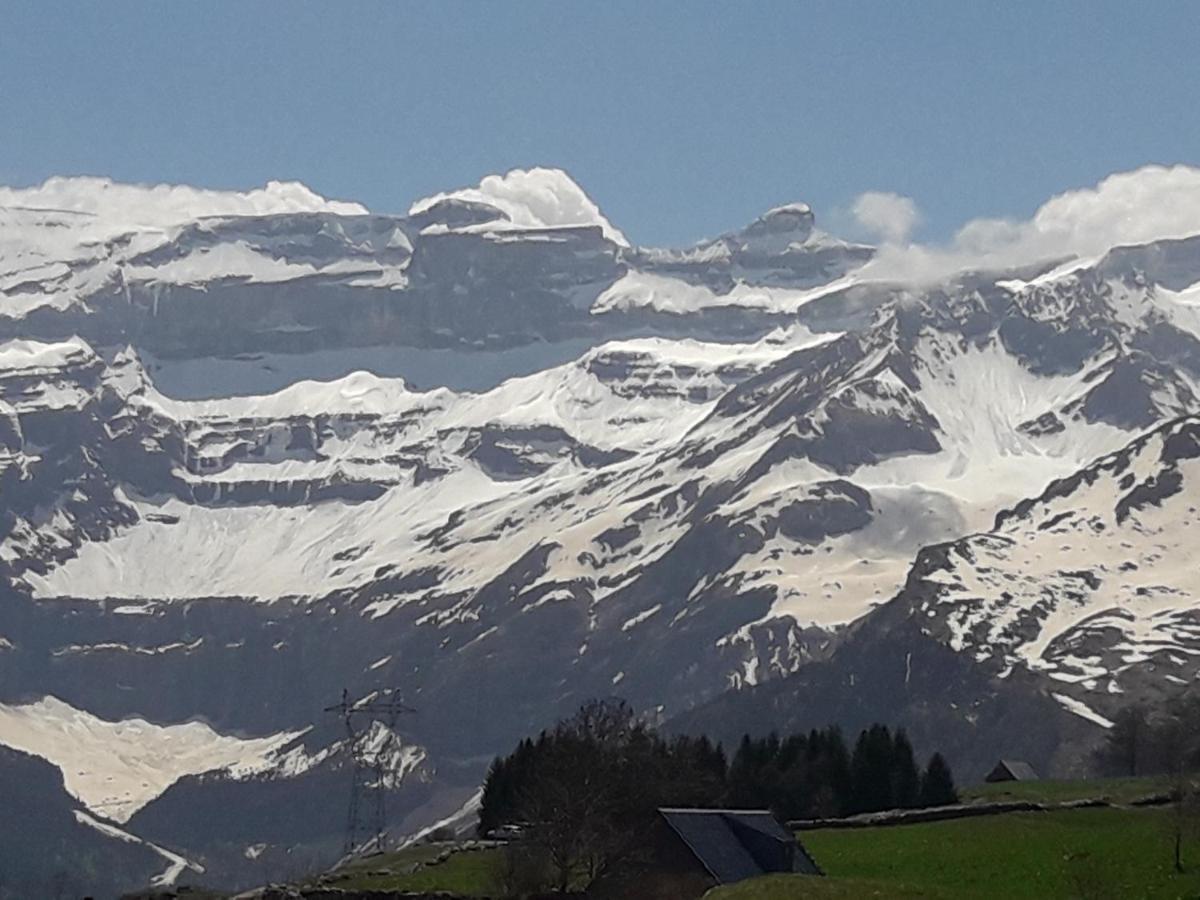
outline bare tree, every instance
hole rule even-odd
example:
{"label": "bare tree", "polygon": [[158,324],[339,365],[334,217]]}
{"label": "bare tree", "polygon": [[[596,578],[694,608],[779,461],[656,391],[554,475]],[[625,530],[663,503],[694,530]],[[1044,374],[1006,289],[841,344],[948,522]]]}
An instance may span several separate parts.
{"label": "bare tree", "polygon": [[1200,733],[1195,705],[1190,703],[1177,705],[1153,723],[1155,751],[1161,767],[1166,774],[1171,800],[1165,827],[1173,849],[1173,865],[1177,872],[1184,872],[1183,846],[1185,838],[1200,832],[1200,796],[1196,788],[1195,767],[1200,746]]}
{"label": "bare tree", "polygon": [[518,814],[524,838],[543,855],[551,875],[549,886],[559,891],[586,887],[639,864],[647,850],[646,832],[653,823],[654,811],[666,797],[680,796],[678,782],[700,780],[685,762],[671,758],[649,729],[637,721],[631,708],[622,700],[591,701],[539,741],[536,777],[530,778],[520,793]]}
{"label": "bare tree", "polygon": [[1168,811],[1167,828],[1173,850],[1173,864],[1176,871],[1180,873],[1184,872],[1183,846],[1185,839],[1200,834],[1200,795],[1197,791],[1191,772],[1180,769],[1171,779],[1171,787],[1172,801]]}
{"label": "bare tree", "polygon": [[551,747],[543,756],[537,778],[522,795],[521,807],[529,841],[544,851],[553,873],[553,887],[563,892],[577,882],[588,884],[602,876],[621,856],[630,840],[620,826],[628,817],[631,789],[626,783],[634,771],[624,764],[637,732],[624,726],[612,710],[586,708],[556,732]]}

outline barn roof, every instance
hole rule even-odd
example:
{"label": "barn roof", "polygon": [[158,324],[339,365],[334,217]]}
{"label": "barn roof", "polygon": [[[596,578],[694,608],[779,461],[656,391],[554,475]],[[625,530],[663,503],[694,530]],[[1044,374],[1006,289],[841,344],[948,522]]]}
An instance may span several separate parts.
{"label": "barn roof", "polygon": [[718,883],[730,883],[758,876],[778,869],[755,854],[742,835],[748,830],[791,851],[785,855],[795,863],[789,871],[800,871],[818,875],[820,871],[792,834],[767,810],[723,810],[664,808],[659,810],[664,819]]}
{"label": "barn roof", "polygon": [[762,869],[734,834],[720,813],[691,810],[661,810],[668,824],[680,837],[718,883],[731,883],[764,874]]}
{"label": "barn roof", "polygon": [[1038,776],[1036,772],[1029,763],[1019,760],[1001,759],[999,765],[1003,766],[1012,776],[1016,780],[1023,781],[1038,780]]}
{"label": "barn roof", "polygon": [[790,832],[768,811],[720,810],[722,817],[731,822],[738,824],[785,843],[791,843],[795,841],[794,835]]}

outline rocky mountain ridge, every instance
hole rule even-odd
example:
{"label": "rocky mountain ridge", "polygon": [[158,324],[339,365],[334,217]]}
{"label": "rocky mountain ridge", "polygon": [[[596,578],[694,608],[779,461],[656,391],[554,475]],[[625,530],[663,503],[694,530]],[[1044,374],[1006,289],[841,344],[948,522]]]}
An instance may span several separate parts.
{"label": "rocky mountain ridge", "polygon": [[[395,685],[419,711],[399,731],[416,760],[396,786],[394,829],[415,830],[468,804],[489,757],[592,696],[619,693],[658,719],[777,723],[798,695],[816,714],[923,722],[970,772],[1000,733],[1024,734],[1026,756],[1069,769],[1123,698],[1156,693],[1193,676],[1191,622],[1196,587],[1181,542],[1192,513],[1191,451],[1200,377],[1200,238],[1174,239],[918,284],[872,277],[873,250],[821,234],[803,203],[778,208],[741,230],[681,251],[635,248],[564,175],[536,169],[504,184],[550,186],[560,203],[487,184],[415,204],[407,217],[383,216],[275,187],[249,211],[218,197],[190,220],[172,200],[105,189],[87,210],[3,208],[0,221],[0,705],[0,743],[32,747],[45,717],[89,722],[88,753],[102,754],[135,716],[142,746],[184,723],[204,723],[213,765],[154,761],[156,792],[126,803],[130,832],[237,872],[287,852],[333,852],[338,827],[336,736],[320,711],[344,686],[357,694]],[[238,812],[284,796],[321,813],[298,829]]]}

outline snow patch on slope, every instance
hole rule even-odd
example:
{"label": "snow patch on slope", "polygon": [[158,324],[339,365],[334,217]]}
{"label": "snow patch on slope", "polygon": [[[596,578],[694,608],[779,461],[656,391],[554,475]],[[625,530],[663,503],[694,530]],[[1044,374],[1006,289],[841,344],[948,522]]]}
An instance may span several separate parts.
{"label": "snow patch on slope", "polygon": [[233,241],[195,250],[182,257],[157,266],[145,266],[129,267],[126,275],[132,280],[143,280],[167,284],[190,285],[230,278],[262,283],[286,281],[317,274],[317,269],[313,265],[292,263],[256,251],[243,241]]}
{"label": "snow patch on slope", "polygon": [[801,290],[736,283],[728,293],[720,294],[703,284],[692,284],[680,279],[631,269],[596,298],[590,310],[596,314],[642,308],[682,315],[716,307],[736,307],[757,309],[778,314],[793,313],[812,301],[847,288],[857,282],[854,276],[848,276],[813,289]]}
{"label": "snow patch on slope", "polygon": [[[401,413],[414,404],[414,399],[420,396],[409,391],[402,378],[381,378],[369,372],[360,371],[332,381],[300,381],[272,394],[205,400],[173,400],[155,392],[147,394],[147,401],[161,411],[180,419],[284,419],[299,416],[338,415],[380,415]],[[430,396],[435,396],[441,392],[431,392]]]}
{"label": "snow patch on slope", "polygon": [[0,744],[46,759],[62,771],[66,790],[94,812],[122,824],[181,777],[219,769],[235,769],[247,773],[271,767],[275,753],[301,733],[282,733],[255,739],[243,739],[221,734],[200,722],[162,726],[137,717],[111,722],[72,706],[50,695],[34,703],[13,706],[0,703]]}
{"label": "snow patch on slope", "polygon": [[920,400],[939,423],[938,436],[941,452],[896,458],[861,471],[855,481],[864,485],[916,485],[957,497],[983,517],[970,520],[969,528],[986,528],[998,505],[1036,494],[1056,478],[1068,475],[1097,457],[1127,444],[1130,434],[1110,425],[1065,418],[1062,432],[1034,437],[1021,432],[1018,427],[1047,412],[1059,412],[1088,391],[1095,366],[1069,375],[1034,375],[994,340],[982,346],[959,347],[953,339],[933,334],[924,337],[918,355],[924,366],[918,373]]}
{"label": "snow patch on slope", "polygon": [[1067,710],[1104,728],[1112,728],[1114,723],[1093,710],[1081,701],[1059,693],[1052,693],[1051,696]]}

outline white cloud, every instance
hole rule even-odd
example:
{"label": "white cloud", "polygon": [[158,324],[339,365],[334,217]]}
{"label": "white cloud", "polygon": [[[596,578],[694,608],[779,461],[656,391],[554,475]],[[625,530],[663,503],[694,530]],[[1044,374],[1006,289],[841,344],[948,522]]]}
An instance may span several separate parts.
{"label": "white cloud", "polygon": [[545,228],[590,225],[599,225],[609,239],[624,246],[629,246],[625,236],[604,217],[598,207],[563,170],[536,167],[528,170],[514,169],[503,175],[489,175],[476,187],[441,193],[419,200],[411,206],[410,215],[414,215],[445,199],[450,198],[489,204],[503,211],[511,222],[509,226],[489,224],[489,229],[508,227],[531,228]]}
{"label": "white cloud", "polygon": [[52,177],[37,187],[25,188],[0,187],[0,206],[48,210],[62,210],[92,215],[116,228],[166,227],[206,216],[241,216],[320,211],[342,214],[360,214],[368,212],[361,204],[327,200],[300,183],[271,181],[264,187],[244,192],[210,190],[181,185],[151,185],[118,183],[106,178],[82,176],[78,177]]}
{"label": "white cloud", "polygon": [[1030,220],[978,219],[965,224],[947,245],[885,243],[876,258],[861,271],[864,277],[921,281],[934,281],[965,269],[1002,269],[1051,259],[1098,256],[1114,247],[1179,237],[1200,233],[1200,168],[1183,165],[1169,167],[1154,165],[1109,176],[1094,187],[1064,192],[1044,203]]}
{"label": "white cloud", "polygon": [[856,200],[851,211],[858,224],[872,234],[882,238],[886,244],[905,244],[912,229],[920,222],[920,216],[915,203],[911,198],[888,192],[872,192],[862,193]]}

